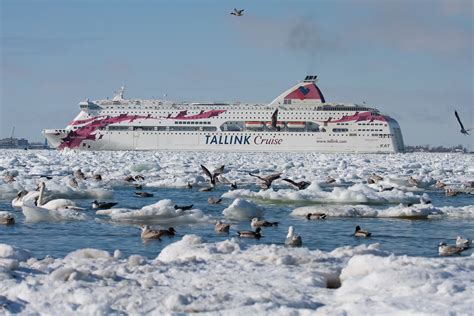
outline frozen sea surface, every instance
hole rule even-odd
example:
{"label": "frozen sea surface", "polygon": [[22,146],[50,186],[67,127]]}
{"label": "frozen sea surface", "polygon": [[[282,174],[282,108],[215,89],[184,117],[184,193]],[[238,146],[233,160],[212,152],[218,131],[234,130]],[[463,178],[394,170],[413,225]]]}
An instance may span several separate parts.
{"label": "frozen sea surface", "polygon": [[[0,227],[0,306],[10,312],[72,314],[206,312],[228,314],[254,313],[283,314],[310,314],[413,313],[424,314],[471,313],[473,304],[473,256],[471,248],[456,257],[438,257],[437,244],[443,240],[453,245],[457,235],[473,238],[474,234],[474,195],[445,196],[444,191],[434,187],[437,179],[454,186],[474,180],[474,156],[462,154],[400,154],[388,155],[236,153],[0,151],[0,211],[15,215],[16,225]],[[47,199],[70,199],[83,210],[62,209],[34,213],[12,207],[12,201],[20,190],[34,191],[41,180],[45,182]],[[261,190],[249,172],[265,175],[282,171],[282,177],[312,183],[306,190],[297,191],[284,181],[276,180],[271,190]],[[211,192],[201,192],[208,184],[200,164],[212,169],[225,165],[224,179],[237,183],[238,189],[231,190],[230,185],[221,183]],[[263,228],[261,240],[235,238],[237,230],[250,230],[250,218],[257,217],[280,224],[276,227]],[[156,230],[173,226],[179,235],[159,241],[142,242],[139,224],[147,224]],[[290,224],[303,239],[303,248],[288,248],[283,245]],[[123,180],[130,175],[143,175],[142,191],[153,193],[154,197],[142,198],[135,195],[135,184]],[[97,212],[90,207],[93,199],[119,202],[113,209]],[[231,224],[230,234],[215,234],[213,224],[218,219]],[[352,236],[356,224],[371,231],[372,238],[357,239]],[[81,168],[87,179],[78,182],[78,188],[70,187],[73,171]],[[328,217],[324,220],[306,220],[305,214],[324,211]],[[367,179],[373,172],[384,178],[378,184],[367,184]],[[210,205],[207,201],[209,196],[223,199],[220,204]],[[175,210],[175,205],[194,205],[189,211]],[[15,176],[15,182],[7,183],[3,177],[8,173]],[[102,174],[103,181],[92,180],[93,174]],[[337,180],[332,185],[325,182],[327,175]],[[408,182],[410,175],[418,181],[417,187]],[[420,204],[420,197],[432,203]],[[381,192],[380,187],[394,189]]]}

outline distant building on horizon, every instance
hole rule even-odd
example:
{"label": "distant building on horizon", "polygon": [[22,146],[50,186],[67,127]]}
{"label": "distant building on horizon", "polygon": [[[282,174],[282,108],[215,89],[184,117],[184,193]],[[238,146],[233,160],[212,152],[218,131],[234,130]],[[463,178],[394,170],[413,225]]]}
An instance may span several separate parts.
{"label": "distant building on horizon", "polygon": [[50,149],[46,140],[44,143],[40,142],[32,142],[30,143],[27,139],[23,138],[17,139],[19,138],[17,138],[11,137],[7,138],[0,139],[0,149]]}

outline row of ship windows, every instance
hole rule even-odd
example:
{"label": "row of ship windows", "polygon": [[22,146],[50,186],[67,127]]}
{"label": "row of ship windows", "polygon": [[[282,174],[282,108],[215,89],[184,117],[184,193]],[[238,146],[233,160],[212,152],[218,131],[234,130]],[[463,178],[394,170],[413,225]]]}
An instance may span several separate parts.
{"label": "row of ship windows", "polygon": [[[393,137],[393,134],[362,134],[351,133],[347,134],[328,134],[328,136],[350,136],[348,137],[357,136],[369,136],[383,138],[389,138]],[[165,133],[161,133],[159,134],[172,135],[199,135],[203,133],[189,132],[178,132],[168,131]],[[295,133],[278,133],[278,135],[285,136],[310,136],[314,135],[314,133],[299,133],[295,135]],[[151,135],[158,134],[158,132],[144,132],[141,134],[147,135]],[[103,134],[121,134],[121,132],[106,132]],[[242,133],[242,136],[249,136],[254,135],[255,137],[255,134],[246,134]],[[129,132],[124,132],[124,134],[129,135]],[[227,135],[224,132],[223,135]],[[260,134],[257,134],[257,136],[260,135]],[[213,134],[215,133],[210,133]]]}
{"label": "row of ship windows", "polygon": [[381,129],[358,129],[358,131],[384,131]]}
{"label": "row of ship windows", "polygon": [[212,123],[208,121],[175,121],[174,124],[193,124],[191,125],[196,124],[206,124],[208,125]]}
{"label": "row of ship windows", "polygon": [[[257,115],[266,115],[271,116],[273,112],[269,111],[270,112],[232,112],[228,114],[231,115],[242,115],[246,114]],[[285,114],[287,115],[291,115],[300,114],[309,115],[313,113],[311,112],[304,112],[298,111],[295,113],[291,111],[286,111]],[[350,113],[342,113],[331,112],[327,113],[324,113],[324,115],[353,115]],[[127,113],[136,114],[148,114],[148,111],[131,111]],[[103,111],[106,113],[114,113],[121,114],[124,112],[122,111]],[[171,114],[179,114],[179,110],[178,112],[171,112]],[[192,114],[190,113],[190,115],[194,115]],[[194,113],[197,114],[199,113]]]}

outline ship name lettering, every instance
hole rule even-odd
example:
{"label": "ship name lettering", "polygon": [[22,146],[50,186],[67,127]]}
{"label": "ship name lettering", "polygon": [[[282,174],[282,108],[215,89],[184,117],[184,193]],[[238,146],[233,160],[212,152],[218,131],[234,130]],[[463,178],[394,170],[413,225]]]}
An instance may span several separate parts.
{"label": "ship name lettering", "polygon": [[256,136],[254,139],[254,144],[259,145],[263,145],[261,144],[268,145],[281,145],[281,144],[283,141],[283,139],[269,138],[264,138],[261,136]]}
{"label": "ship name lettering", "polygon": [[232,135],[226,135],[222,136],[222,135],[217,136],[217,135],[212,136],[210,135],[206,135],[206,139],[205,143],[208,144],[230,145],[241,144],[239,145],[246,144],[250,144],[250,136],[246,136],[240,135],[242,136]]}

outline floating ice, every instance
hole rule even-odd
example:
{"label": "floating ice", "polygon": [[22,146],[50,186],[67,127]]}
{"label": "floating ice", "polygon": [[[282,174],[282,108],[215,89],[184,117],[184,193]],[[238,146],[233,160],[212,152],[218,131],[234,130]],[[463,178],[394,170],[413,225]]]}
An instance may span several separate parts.
{"label": "floating ice", "polygon": [[328,206],[307,206],[294,209],[290,214],[294,216],[305,216],[309,213],[317,213],[315,212],[324,213],[330,217],[379,217],[394,218],[417,219],[425,219],[432,215],[441,215],[445,214],[441,210],[430,205],[415,204],[411,206],[407,206],[401,204],[396,206],[382,209],[376,209],[366,205],[342,205],[336,206],[332,205]]}
{"label": "floating ice", "polygon": [[229,207],[223,210],[223,215],[229,218],[242,219],[248,219],[256,217],[263,217],[264,211],[256,204],[250,201],[244,199],[236,198]]}
{"label": "floating ice", "polygon": [[198,209],[193,209],[184,211],[181,209],[174,209],[175,203],[168,199],[164,199],[157,202],[157,203],[145,206],[142,208],[137,210],[117,208],[117,209],[100,210],[95,213],[99,215],[108,215],[112,220],[119,221],[128,221],[144,223],[152,222],[153,223],[188,223],[205,222],[210,220],[209,216],[204,215],[202,211]]}
{"label": "floating ice", "polygon": [[289,189],[281,189],[276,191],[273,189],[265,190],[261,190],[257,192],[246,189],[235,190],[222,194],[226,198],[234,198],[241,197],[259,200],[278,201],[302,201],[318,203],[355,203],[374,204],[397,203],[411,203],[419,201],[419,197],[410,192],[406,192],[398,190],[379,192],[364,184],[356,184],[348,188],[338,187],[334,187],[330,192],[322,190],[318,183],[313,182],[307,189],[297,191]]}

